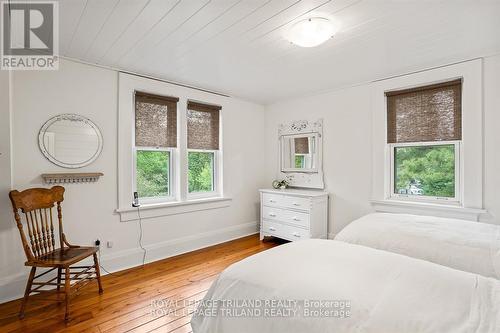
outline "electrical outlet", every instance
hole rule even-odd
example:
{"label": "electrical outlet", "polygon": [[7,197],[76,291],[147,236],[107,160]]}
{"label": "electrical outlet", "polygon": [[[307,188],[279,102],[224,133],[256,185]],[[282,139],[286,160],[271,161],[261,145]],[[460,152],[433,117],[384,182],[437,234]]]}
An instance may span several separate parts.
{"label": "electrical outlet", "polygon": [[114,244],[115,243],[111,240],[108,240],[107,243],[107,248],[112,248]]}

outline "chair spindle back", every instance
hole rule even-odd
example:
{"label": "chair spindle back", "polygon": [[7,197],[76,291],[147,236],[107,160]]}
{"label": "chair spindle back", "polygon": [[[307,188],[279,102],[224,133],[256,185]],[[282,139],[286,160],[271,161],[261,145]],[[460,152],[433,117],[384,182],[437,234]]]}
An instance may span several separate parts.
{"label": "chair spindle back", "polygon": [[[59,245],[63,249],[63,236],[61,203],[64,199],[63,195],[65,190],[63,186],[55,186],[49,189],[43,188],[34,188],[25,190],[21,192],[14,190],[9,193],[17,226],[19,230],[25,253],[28,261],[33,261],[42,256],[56,249],[56,241],[55,234],[59,239]],[[58,223],[54,225],[53,208],[56,204]],[[23,214],[27,227],[27,233],[24,231],[21,217]]]}

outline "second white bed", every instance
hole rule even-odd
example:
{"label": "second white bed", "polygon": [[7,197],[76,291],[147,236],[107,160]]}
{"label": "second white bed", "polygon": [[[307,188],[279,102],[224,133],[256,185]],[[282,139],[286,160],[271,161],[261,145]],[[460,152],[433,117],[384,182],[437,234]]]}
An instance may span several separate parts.
{"label": "second white bed", "polygon": [[400,254],[429,261],[449,267],[500,279],[500,226],[464,220],[405,214],[373,213],[352,222],[339,233],[335,239],[346,242],[370,247]]}

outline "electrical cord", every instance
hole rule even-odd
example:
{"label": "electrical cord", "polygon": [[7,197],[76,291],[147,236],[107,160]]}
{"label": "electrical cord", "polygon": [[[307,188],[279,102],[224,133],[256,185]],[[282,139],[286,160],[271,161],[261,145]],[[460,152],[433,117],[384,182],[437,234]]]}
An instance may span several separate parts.
{"label": "electrical cord", "polygon": [[137,210],[139,221],[140,234],[139,237],[139,245],[143,252],[142,266],[146,265],[145,264],[145,262],[147,251],[144,247],[142,243],[143,233],[142,220],[140,212],[140,205],[137,205]]}
{"label": "electrical cord", "polygon": [[100,268],[106,272],[108,274],[114,276],[116,276],[116,274],[112,273],[105,268],[101,263],[102,263],[101,258],[101,252],[99,247],[98,254],[99,260],[99,264]]}
{"label": "electrical cord", "polygon": [[[140,205],[138,202],[134,201],[133,205],[132,206],[137,208],[137,212],[139,221],[139,245],[143,252],[142,263],[142,267],[144,267],[147,253],[147,251],[142,242],[143,236],[142,218],[141,216],[140,209]],[[107,270],[101,263],[101,254],[100,247],[98,251],[99,261],[99,267],[108,274],[113,276],[117,276],[114,274]],[[134,193],[136,197],[135,199],[136,201],[138,196]]]}
{"label": "electrical cord", "polygon": [[[140,205],[136,203],[132,205],[137,208],[137,212],[139,221],[139,232],[140,230],[139,237],[139,245],[141,249],[143,252],[142,263],[142,267],[144,267],[147,253],[147,251],[142,242],[143,236],[142,218],[140,212]],[[108,274],[114,276],[117,274],[112,273],[105,268],[101,263],[101,256],[100,247],[98,252],[99,260],[99,264],[100,268],[106,272]]]}

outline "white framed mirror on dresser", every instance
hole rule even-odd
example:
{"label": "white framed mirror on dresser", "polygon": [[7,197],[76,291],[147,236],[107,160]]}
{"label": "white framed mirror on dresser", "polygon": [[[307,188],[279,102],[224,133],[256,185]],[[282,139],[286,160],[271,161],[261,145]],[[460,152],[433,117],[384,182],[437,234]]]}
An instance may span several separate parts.
{"label": "white framed mirror on dresser", "polygon": [[291,188],[271,189],[260,189],[261,211],[260,240],[267,236],[272,236],[292,241],[314,238],[327,238],[329,194],[324,189],[322,158],[323,121],[320,119],[312,122],[305,120],[294,121],[280,125],[278,131],[278,142],[279,148],[277,180],[278,185],[282,180]]}
{"label": "white framed mirror on dresser", "polygon": [[324,189],[322,161],[323,153],[322,149],[323,141],[323,120],[319,119],[315,121],[300,120],[281,124],[278,129],[279,153],[278,178],[285,179],[290,187],[295,187],[317,189]]}

